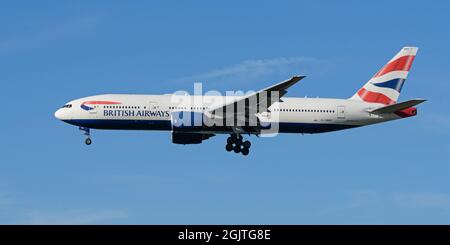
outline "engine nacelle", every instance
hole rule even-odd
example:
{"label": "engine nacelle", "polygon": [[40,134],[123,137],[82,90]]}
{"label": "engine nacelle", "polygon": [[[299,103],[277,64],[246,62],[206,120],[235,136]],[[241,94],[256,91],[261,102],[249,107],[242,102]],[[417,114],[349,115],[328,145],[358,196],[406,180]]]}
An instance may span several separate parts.
{"label": "engine nacelle", "polygon": [[177,144],[200,144],[205,138],[203,134],[195,133],[188,133],[172,132],[172,143]]}

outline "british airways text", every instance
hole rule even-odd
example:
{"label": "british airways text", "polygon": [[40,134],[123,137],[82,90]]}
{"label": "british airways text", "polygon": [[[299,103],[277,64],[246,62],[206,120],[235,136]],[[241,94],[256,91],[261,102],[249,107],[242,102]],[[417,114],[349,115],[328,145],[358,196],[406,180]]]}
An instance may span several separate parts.
{"label": "british airways text", "polygon": [[141,110],[137,111],[129,110],[104,110],[103,116],[108,117],[170,117],[170,115],[169,111],[159,111]]}

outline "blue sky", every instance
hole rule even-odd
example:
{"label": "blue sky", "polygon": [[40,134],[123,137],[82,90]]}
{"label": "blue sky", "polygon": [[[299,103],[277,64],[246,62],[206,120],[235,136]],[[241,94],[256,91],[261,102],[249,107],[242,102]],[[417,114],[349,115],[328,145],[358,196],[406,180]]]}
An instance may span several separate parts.
{"label": "blue sky", "polygon": [[[450,113],[449,48],[450,34],[448,30],[450,4],[444,1],[431,4],[425,1],[189,1],[8,1],[0,9],[0,80],[3,105],[1,125],[3,138],[0,142],[0,224],[332,224],[448,224],[450,219]],[[104,93],[168,93],[180,90],[193,91],[193,82],[203,82],[204,90],[256,90],[298,74],[309,76],[289,91],[289,96],[349,97],[401,48],[407,45],[420,46],[419,52],[399,100],[421,97],[430,100],[419,107],[418,117],[378,125],[320,135],[280,135],[275,138],[252,138],[251,154],[246,157],[224,151],[226,136],[213,137],[201,145],[187,146],[172,145],[169,132],[93,131],[94,144],[88,147],[83,144],[83,137],[78,130],[55,119],[52,113],[70,99]]]}

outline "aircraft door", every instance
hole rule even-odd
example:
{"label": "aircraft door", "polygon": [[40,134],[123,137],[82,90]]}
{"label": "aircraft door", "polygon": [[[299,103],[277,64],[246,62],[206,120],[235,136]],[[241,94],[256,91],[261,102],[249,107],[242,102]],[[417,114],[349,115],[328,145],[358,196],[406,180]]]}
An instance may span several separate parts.
{"label": "aircraft door", "polygon": [[157,102],[149,102],[149,107],[148,109],[153,111],[154,110],[158,110],[159,108],[159,106]]}
{"label": "aircraft door", "polygon": [[337,118],[340,119],[345,119],[345,106],[338,106],[337,109]]}

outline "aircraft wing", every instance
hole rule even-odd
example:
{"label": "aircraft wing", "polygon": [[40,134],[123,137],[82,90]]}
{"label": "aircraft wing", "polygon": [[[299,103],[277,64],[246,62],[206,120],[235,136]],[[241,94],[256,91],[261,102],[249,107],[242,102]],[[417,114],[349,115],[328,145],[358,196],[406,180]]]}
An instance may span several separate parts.
{"label": "aircraft wing", "polygon": [[[281,100],[279,99],[287,93],[287,89],[307,76],[294,76],[289,79],[273,85],[266,88],[245,96],[241,97],[236,100],[216,108],[213,109],[209,112],[212,114],[220,115],[225,112],[229,112],[232,111],[234,115],[239,114],[245,113],[245,111],[236,110],[236,108],[241,108],[237,105],[240,103],[245,106],[245,110],[249,111],[260,112],[267,111],[268,108],[274,103]],[[232,115],[225,115],[224,113],[224,117],[228,117]]]}

